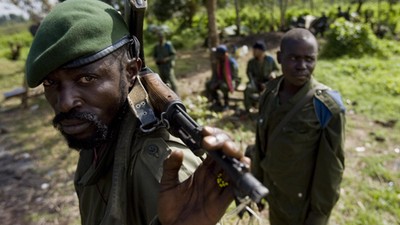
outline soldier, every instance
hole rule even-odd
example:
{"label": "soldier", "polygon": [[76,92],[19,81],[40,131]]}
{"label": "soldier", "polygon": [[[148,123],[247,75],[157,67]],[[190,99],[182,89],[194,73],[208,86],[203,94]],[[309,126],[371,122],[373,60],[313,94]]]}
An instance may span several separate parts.
{"label": "soldier", "polygon": [[221,45],[216,48],[215,57],[216,61],[215,68],[213,68],[212,73],[211,80],[206,83],[206,91],[211,101],[214,105],[218,107],[222,106],[221,102],[219,98],[218,91],[219,90],[223,93],[224,103],[224,109],[229,109],[229,93],[233,93],[236,87],[239,85],[240,81],[238,75],[238,65],[236,61],[233,57],[228,54],[226,45]]}
{"label": "soldier", "polygon": [[303,224],[308,225],[320,225],[327,224],[330,214],[339,197],[341,181],[344,169],[344,151],[345,111],[339,93],[318,82],[311,76],[316,64],[318,47],[316,39],[311,32],[305,29],[298,28],[289,31],[283,36],[277,58],[281,66],[283,75],[269,82],[260,100],[260,114],[257,126],[255,147],[252,158],[252,173],[271,191],[267,197],[271,225]]}
{"label": "soldier", "polygon": [[253,46],[253,53],[254,57],[249,60],[247,67],[246,73],[249,80],[246,86],[244,93],[244,104],[247,112],[249,112],[251,108],[255,106],[258,101],[259,95],[265,90],[265,86],[268,81],[273,79],[278,71],[278,67],[274,59],[270,56],[265,54],[266,47],[263,41],[257,41]]}
{"label": "soldier", "polygon": [[[136,38],[131,35],[121,15],[112,7],[98,0],[69,0],[56,5],[43,21],[35,36],[26,61],[26,76],[29,87],[44,86],[45,96],[55,113],[53,124],[66,139],[69,146],[79,151],[79,158],[74,183],[79,201],[81,225],[104,225],[121,224],[132,225],[155,224],[216,224],[233,199],[233,185],[220,186],[218,182],[228,179],[218,165],[208,157],[204,160],[194,156],[188,148],[179,140],[171,136],[164,128],[158,127],[146,132],[140,129],[140,122],[135,111],[137,104],[133,104],[132,100],[143,95],[135,88],[140,86],[137,81],[142,62],[138,55],[139,44]],[[222,149],[224,153],[247,164],[246,159],[226,134],[215,128],[206,127],[202,130],[204,137],[202,145],[205,150]]]}
{"label": "soldier", "polygon": [[171,87],[171,89],[177,92],[177,84],[174,72],[175,60],[176,52],[171,42],[166,40],[165,36],[161,31],[158,35],[158,41],[159,39],[158,45],[154,46],[153,53],[153,57],[157,65],[160,77],[166,83]]}

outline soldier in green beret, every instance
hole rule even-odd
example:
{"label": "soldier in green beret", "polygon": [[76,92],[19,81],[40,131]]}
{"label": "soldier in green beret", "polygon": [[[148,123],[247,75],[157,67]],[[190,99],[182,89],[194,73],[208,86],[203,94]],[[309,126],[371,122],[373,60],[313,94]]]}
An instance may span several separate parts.
{"label": "soldier in green beret", "polygon": [[269,207],[269,217],[271,225],[303,224],[308,225],[320,225],[327,224],[331,212],[339,198],[340,186],[344,169],[344,152],[345,110],[339,93],[316,81],[312,75],[317,59],[318,46],[316,38],[306,29],[297,28],[287,32],[282,39],[277,58],[281,66],[283,75],[269,82],[260,100],[259,120],[257,124],[255,148],[252,157],[252,172],[270,191],[267,200]]}
{"label": "soldier in green beret", "polygon": [[[219,187],[217,181],[220,177],[221,168],[210,158],[203,160],[197,157],[179,140],[173,137],[163,127],[146,132],[140,129],[140,122],[136,116],[132,101],[136,93],[130,89],[136,87],[138,74],[141,69],[141,60],[138,56],[138,40],[131,36],[121,15],[109,5],[97,0],[69,0],[56,5],[42,22],[33,41],[26,63],[26,76],[29,87],[44,86],[45,96],[55,113],[53,124],[67,140],[69,147],[78,150],[80,156],[75,175],[74,184],[78,197],[82,224],[87,225],[100,224],[104,225],[119,224],[133,225],[156,224],[215,224],[222,216],[233,199],[233,186]],[[216,128],[206,127],[202,130],[204,137],[202,145],[208,151],[220,149],[227,155],[248,163],[227,134]]]}

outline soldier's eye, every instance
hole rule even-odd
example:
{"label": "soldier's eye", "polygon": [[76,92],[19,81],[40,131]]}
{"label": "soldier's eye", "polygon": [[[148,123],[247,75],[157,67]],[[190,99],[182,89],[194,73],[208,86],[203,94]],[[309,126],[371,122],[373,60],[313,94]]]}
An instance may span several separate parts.
{"label": "soldier's eye", "polygon": [[80,82],[84,84],[90,83],[91,82],[95,80],[96,78],[92,76],[84,76],[80,78],[79,81]]}

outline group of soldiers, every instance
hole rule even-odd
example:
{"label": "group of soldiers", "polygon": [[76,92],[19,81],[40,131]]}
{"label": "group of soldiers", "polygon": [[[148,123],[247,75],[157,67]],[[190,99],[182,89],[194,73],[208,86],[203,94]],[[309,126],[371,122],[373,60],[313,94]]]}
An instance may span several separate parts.
{"label": "group of soldiers", "polygon": [[[238,73],[239,67],[235,58],[230,54],[226,45],[220,45],[215,49],[214,53],[211,79],[208,80],[205,85],[206,95],[211,103],[212,108],[225,110],[229,108],[229,95],[236,91],[240,84],[241,79]],[[272,56],[266,54],[266,44],[262,41],[256,41],[252,47],[253,56],[248,62],[246,72],[248,79],[244,93],[243,105],[248,113],[257,106],[258,98],[265,88],[266,83],[270,80],[276,77],[279,70],[277,64]],[[159,34],[159,42],[154,48],[153,53],[153,57],[158,67],[158,71],[162,80],[170,86],[173,91],[177,92],[177,84],[174,72],[174,68],[176,51],[170,41],[166,41],[164,34]]]}
{"label": "group of soldiers", "polygon": [[[223,109],[229,108],[229,93],[233,93],[238,87],[241,80],[238,74],[238,64],[234,58],[234,57],[229,54],[226,45],[221,45],[216,48],[215,55],[215,61],[211,78],[206,84],[206,93],[213,105],[217,107],[223,107]],[[257,41],[253,46],[252,50],[253,52],[253,57],[247,63],[246,73],[248,80],[244,93],[244,105],[247,112],[251,111],[253,107],[256,107],[260,94],[264,91],[266,82],[276,77],[277,73],[279,70],[274,58],[266,54],[266,44],[262,41]],[[224,103],[221,102],[219,96],[218,91],[222,92]]]}

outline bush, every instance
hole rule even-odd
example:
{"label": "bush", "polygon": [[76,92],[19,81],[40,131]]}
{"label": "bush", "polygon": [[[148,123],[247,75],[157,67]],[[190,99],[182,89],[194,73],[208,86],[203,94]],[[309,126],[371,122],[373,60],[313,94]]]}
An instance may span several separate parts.
{"label": "bush", "polygon": [[350,57],[355,57],[359,58],[367,54],[373,54],[382,55],[381,51],[378,47],[378,41],[376,37],[373,33],[371,29],[368,25],[359,23],[355,23],[347,21],[343,18],[339,18],[331,25],[326,37],[327,42],[326,43],[322,50],[321,56],[324,57],[331,58],[340,57],[346,55]]}
{"label": "bush", "polygon": [[33,38],[31,34],[27,31],[22,31],[24,32],[17,33],[15,34],[2,36],[0,39],[0,58],[4,57],[6,58],[10,58],[11,52],[10,44],[15,45],[19,45],[23,48],[29,48],[31,44]]}

